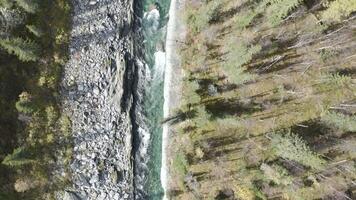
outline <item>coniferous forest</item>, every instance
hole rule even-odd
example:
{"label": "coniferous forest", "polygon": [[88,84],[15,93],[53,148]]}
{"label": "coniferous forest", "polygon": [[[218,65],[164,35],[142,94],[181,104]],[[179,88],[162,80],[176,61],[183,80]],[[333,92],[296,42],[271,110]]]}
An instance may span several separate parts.
{"label": "coniferous forest", "polygon": [[[67,0],[0,0],[0,7],[0,132],[0,199],[51,199],[54,191],[66,184],[66,178],[53,173],[53,167],[62,168],[63,173],[66,173],[66,165],[69,160],[71,152],[69,136],[70,130],[70,121],[66,116],[61,115],[59,102],[59,84],[61,76],[62,67],[66,61],[66,52],[68,40],[70,6]],[[64,158],[59,160],[55,158]]]}
{"label": "coniferous forest", "polygon": [[181,106],[171,118],[174,131],[170,148],[172,175],[170,194],[172,199],[347,199],[356,199],[356,156],[356,103],[356,84],[355,80],[356,60],[356,15],[356,1],[350,0],[190,0],[185,3],[184,13],[179,13],[186,25],[186,39],[179,44],[183,71]]}
{"label": "coniferous forest", "polygon": [[[177,15],[183,21],[185,29],[183,41],[175,41],[183,78],[176,84],[179,88],[179,108],[174,110],[174,114],[161,121],[160,116],[150,119],[169,126],[168,159],[169,185],[164,191],[168,199],[189,200],[199,199],[231,200],[355,200],[356,193],[356,0],[182,0],[184,8]],[[139,1],[116,2],[115,9],[124,8],[128,11],[112,11],[110,1],[27,0],[0,0],[0,200],[39,199],[64,199],[56,192],[71,189],[73,168],[78,177],[77,184],[80,191],[70,191],[69,199],[80,199],[78,194],[88,193],[87,199],[97,196],[125,199],[129,196],[135,197],[135,183],[147,181],[144,175],[140,177],[135,158],[140,152],[140,142],[147,140],[143,117],[146,111],[140,109],[141,97],[145,96],[142,80],[136,76],[149,74],[140,58],[146,53],[142,45],[148,44],[144,34],[131,32],[141,30],[142,21],[156,20],[153,29],[162,29],[169,17],[159,15],[168,12],[168,4],[163,11],[160,2],[150,1],[144,9]],[[70,58],[68,51],[70,42],[73,18],[74,14],[78,22],[77,31],[90,32],[76,37],[96,38],[81,43],[73,49],[78,50],[73,71],[85,69],[72,81],[84,80],[91,84],[73,85],[74,90],[79,90],[83,98],[94,99],[93,103],[84,107],[81,101],[75,109],[82,111],[86,122],[78,125],[77,131],[72,131],[72,119],[63,112],[63,71]],[[96,136],[82,139],[85,154],[74,154],[74,132]],[[94,115],[101,112],[108,114],[102,124],[96,124]],[[166,56],[163,41],[151,48]],[[107,144],[114,144],[117,149],[107,147],[110,151],[99,149]],[[98,80],[91,80],[90,72],[97,75]],[[80,169],[90,169],[95,175]],[[78,8],[73,12],[71,2]],[[76,159],[71,171],[69,166]],[[112,108],[111,103],[121,108]],[[126,155],[112,155],[118,152]],[[148,10],[144,15],[141,9]],[[96,11],[98,18],[92,16]]]}

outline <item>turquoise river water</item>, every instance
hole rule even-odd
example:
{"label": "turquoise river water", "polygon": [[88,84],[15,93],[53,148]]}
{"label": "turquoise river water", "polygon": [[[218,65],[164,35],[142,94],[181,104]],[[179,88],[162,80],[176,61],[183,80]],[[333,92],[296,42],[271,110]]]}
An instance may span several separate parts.
{"label": "turquoise river water", "polygon": [[145,13],[143,22],[145,43],[145,59],[149,69],[151,80],[146,89],[146,93],[144,109],[146,113],[147,124],[149,138],[147,148],[147,154],[148,156],[146,165],[147,167],[147,174],[145,178],[143,189],[145,194],[145,199],[150,200],[161,200],[164,194],[161,184],[160,177],[162,154],[162,129],[161,122],[163,118],[163,109],[164,99],[163,95],[164,83],[165,54],[166,26],[168,19],[168,15],[170,4],[170,0],[145,0],[144,9]]}

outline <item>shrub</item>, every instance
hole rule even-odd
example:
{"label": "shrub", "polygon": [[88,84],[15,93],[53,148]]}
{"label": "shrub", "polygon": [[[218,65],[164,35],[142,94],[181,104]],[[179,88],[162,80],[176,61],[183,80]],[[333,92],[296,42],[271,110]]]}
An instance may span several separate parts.
{"label": "shrub", "polygon": [[26,27],[29,31],[35,35],[35,36],[40,37],[43,35],[43,31],[41,29],[34,25],[26,25]]}
{"label": "shrub", "polygon": [[18,112],[21,112],[26,114],[30,114],[34,112],[35,111],[35,107],[32,102],[30,94],[26,92],[22,92],[19,96],[19,100],[16,102],[15,106]]}
{"label": "shrub", "polygon": [[57,120],[58,118],[58,114],[59,116],[58,111],[53,107],[55,106],[47,106],[45,109],[47,120],[47,122],[48,126],[52,126]]}
{"label": "shrub", "polygon": [[266,4],[270,4],[270,6],[268,8],[267,16],[269,23],[273,25],[273,26],[278,25],[282,22],[282,20],[288,16],[290,12],[299,6],[303,1],[301,0],[265,0]]}
{"label": "shrub", "polygon": [[241,42],[240,44],[231,43],[229,47],[228,46],[229,53],[227,57],[227,60],[223,66],[223,69],[228,76],[229,80],[236,84],[242,84],[253,79],[255,75],[249,74],[251,73],[246,72],[246,68],[241,66],[251,61],[252,60],[252,56],[257,53],[261,50],[261,46],[260,45],[256,45],[249,47],[245,43]]}
{"label": "shrub", "polygon": [[199,103],[201,100],[200,96],[198,95],[196,91],[199,89],[199,85],[198,82],[193,80],[193,81],[186,80],[183,84],[184,84],[183,86],[184,88],[183,89],[184,93],[182,94],[185,102],[184,103],[192,105],[191,104]]}
{"label": "shrub", "polygon": [[245,28],[250,25],[253,20],[258,14],[255,10],[248,10],[247,12],[242,15],[236,15],[236,17],[234,19],[234,23],[236,26],[236,27],[240,29]]}
{"label": "shrub", "polygon": [[56,32],[55,43],[58,44],[63,44],[68,42],[68,36],[67,32],[63,29],[60,29],[56,30],[57,34]]}
{"label": "shrub", "polygon": [[200,32],[210,24],[208,23],[214,20],[218,17],[218,13],[221,8],[222,4],[218,1],[210,1],[209,3],[205,4],[204,2],[199,9],[195,9],[194,7],[188,7],[186,18],[187,23],[189,27],[193,34],[196,34]]}
{"label": "shrub", "polygon": [[343,18],[348,17],[351,13],[356,11],[356,1],[354,0],[336,0],[326,4],[326,6],[329,8],[321,14],[322,19],[326,21],[333,21],[340,22]]}
{"label": "shrub", "polygon": [[61,131],[64,136],[69,136],[71,133],[71,122],[68,116],[64,115],[62,115],[59,120],[59,124],[60,128]]}
{"label": "shrub", "polygon": [[329,112],[325,114],[321,119],[322,122],[331,127],[334,127],[341,131],[346,132],[356,132],[356,116],[350,116],[339,113],[333,112]]}
{"label": "shrub", "polygon": [[16,167],[22,166],[28,164],[30,164],[36,162],[32,159],[28,158],[28,152],[24,149],[26,148],[21,147],[15,149],[12,154],[7,155],[2,162],[2,164],[9,166]]}
{"label": "shrub", "polygon": [[290,177],[285,169],[277,165],[270,166],[267,164],[263,163],[260,168],[263,172],[264,174],[264,178],[268,181],[272,181],[274,184],[279,185],[290,185],[292,182],[292,178]]}
{"label": "shrub", "polygon": [[183,176],[187,173],[187,169],[188,163],[185,155],[181,152],[177,153],[173,161],[173,166],[175,170],[179,175]]}
{"label": "shrub", "polygon": [[36,13],[38,11],[39,7],[39,5],[37,1],[35,0],[15,0],[18,6],[24,9],[26,12],[31,13]]}
{"label": "shrub", "polygon": [[9,8],[13,6],[13,1],[9,0],[0,0],[0,6],[2,6],[8,8]]}
{"label": "shrub", "polygon": [[328,83],[329,82],[331,84],[339,86],[344,86],[352,82],[352,78],[349,76],[337,74],[328,74],[324,76]]}
{"label": "shrub", "polygon": [[8,53],[16,55],[20,60],[25,61],[34,61],[38,60],[39,56],[39,47],[37,44],[30,40],[24,40],[21,38],[13,38],[11,39],[0,39],[0,46],[1,46],[8,51]]}
{"label": "shrub", "polygon": [[337,52],[334,50],[322,49],[320,52],[320,58],[322,61],[322,62],[326,63],[327,61],[331,59],[337,55]]}
{"label": "shrub", "polygon": [[314,169],[322,169],[325,162],[323,159],[321,159],[319,155],[311,151],[307,146],[302,139],[295,135],[290,132],[283,136],[279,134],[273,134],[272,137],[271,146],[277,156],[281,157],[285,159],[292,160],[304,165],[310,167]]}

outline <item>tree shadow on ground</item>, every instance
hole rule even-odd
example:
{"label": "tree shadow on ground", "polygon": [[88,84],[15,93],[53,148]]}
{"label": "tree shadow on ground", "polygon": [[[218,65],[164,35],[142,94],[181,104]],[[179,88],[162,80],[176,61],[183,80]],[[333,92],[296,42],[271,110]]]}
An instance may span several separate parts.
{"label": "tree shadow on ground", "polygon": [[189,109],[188,111],[184,111],[180,110],[174,115],[165,119],[160,123],[164,124],[167,123],[171,125],[177,124],[184,121],[188,119],[191,119],[197,116],[197,111],[193,109]]}
{"label": "tree shadow on ground", "polygon": [[212,115],[212,118],[222,118],[226,116],[240,116],[243,114],[251,114],[255,112],[260,111],[262,110],[261,105],[258,104],[253,102],[247,102],[249,103],[241,102],[237,101],[239,100],[231,99],[227,99],[219,98],[221,99],[216,99],[207,103],[205,106],[206,110]]}

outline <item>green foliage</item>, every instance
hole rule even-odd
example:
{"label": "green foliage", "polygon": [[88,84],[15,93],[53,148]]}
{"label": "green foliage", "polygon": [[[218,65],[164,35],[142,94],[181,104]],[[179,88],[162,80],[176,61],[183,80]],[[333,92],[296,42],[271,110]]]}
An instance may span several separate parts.
{"label": "green foliage", "polygon": [[354,0],[336,0],[326,4],[328,8],[328,9],[324,11],[321,15],[323,20],[328,21],[332,21],[339,22],[344,18],[348,17],[351,13],[356,11],[356,1]]}
{"label": "green foliage", "polygon": [[196,34],[202,31],[203,29],[208,27],[209,23],[217,18],[222,5],[220,1],[211,1],[207,4],[203,3],[199,9],[191,8],[187,11],[186,20],[189,27],[193,34]]}
{"label": "green foliage", "polygon": [[185,155],[181,152],[179,152],[179,154],[178,152],[173,160],[173,166],[175,170],[178,174],[178,175],[182,176],[186,176],[185,175],[187,172],[188,163]]}
{"label": "green foliage", "polygon": [[61,131],[64,136],[69,136],[71,132],[71,122],[68,116],[64,115],[62,115],[59,120],[59,124],[60,128]]}
{"label": "green foliage", "polygon": [[264,179],[267,179],[265,180],[270,181],[277,185],[289,185],[292,183],[292,179],[288,174],[288,173],[285,169],[278,165],[273,165],[271,166],[267,164],[263,163],[260,168],[263,172],[264,174]]}
{"label": "green foliage", "polygon": [[319,155],[310,150],[301,138],[300,139],[297,135],[290,133],[292,132],[289,132],[283,136],[280,134],[273,134],[272,137],[271,146],[274,151],[275,155],[276,155],[285,159],[292,160],[304,165],[312,168],[313,169],[322,169],[325,163],[326,162],[322,159],[321,159]]}
{"label": "green foliage", "polygon": [[280,24],[289,14],[292,11],[300,5],[303,1],[301,0],[265,0],[265,3],[270,5],[267,10],[267,16],[269,23],[275,26]]}
{"label": "green foliage", "polygon": [[31,98],[30,94],[26,92],[22,92],[19,96],[19,100],[16,102],[15,106],[18,112],[21,112],[26,114],[30,114],[34,112],[36,110]]}
{"label": "green foliage", "polygon": [[234,21],[234,25],[239,29],[245,28],[249,26],[255,18],[256,17],[260,14],[264,12],[266,8],[266,4],[269,2],[263,1],[259,3],[253,8],[247,9],[243,12],[242,13],[235,16],[233,20]]}
{"label": "green foliage", "polygon": [[196,91],[199,89],[199,85],[197,81],[194,80],[190,81],[188,80],[184,82],[184,89],[183,87],[184,93],[182,94],[185,102],[183,103],[191,105],[192,104],[199,103],[201,99],[199,95],[198,95]]}
{"label": "green foliage", "polygon": [[41,29],[34,25],[26,25],[26,27],[29,31],[35,35],[35,36],[40,37],[43,35],[43,31]]}
{"label": "green foliage", "polygon": [[251,61],[253,55],[257,53],[261,50],[261,46],[259,45],[250,46],[250,48],[247,44],[243,43],[238,44],[234,43],[233,42],[229,48],[230,49],[228,57],[228,61],[227,65],[232,66],[239,67]]}
{"label": "green foliage", "polygon": [[323,49],[320,52],[320,57],[322,61],[322,62],[326,63],[329,60],[336,56],[337,52],[335,50]]}
{"label": "green foliage", "polygon": [[247,12],[242,15],[237,15],[234,19],[234,23],[238,29],[239,27],[240,29],[245,28],[250,25],[253,20],[258,14],[255,10],[248,10]]}
{"label": "green foliage", "polygon": [[54,106],[50,105],[52,106],[47,106],[45,109],[45,111],[46,113],[48,126],[53,126],[54,124],[57,120],[59,116],[59,114],[57,110],[56,110]]}
{"label": "green foliage", "polygon": [[[2,53],[0,57],[0,77],[1,81],[0,92],[0,108],[3,116],[0,120],[6,126],[0,126],[0,131],[4,137],[0,139],[0,144],[6,144],[6,149],[1,145],[1,154],[19,146],[13,153],[7,156],[0,155],[3,164],[0,170],[0,180],[0,199],[8,199],[14,189],[20,192],[26,192],[21,197],[13,199],[52,199],[47,195],[65,186],[59,182],[61,177],[54,176],[49,178],[55,158],[59,155],[63,155],[61,162],[64,168],[70,163],[72,146],[70,140],[63,138],[70,134],[70,120],[66,117],[62,117],[58,122],[59,112],[59,100],[57,91],[63,64],[66,57],[70,26],[70,5],[68,0],[43,1],[35,0],[0,0],[1,24],[1,35],[0,44]],[[31,177],[31,188],[23,181],[22,177]],[[16,109],[23,114],[19,115],[26,123],[17,122],[18,113]],[[5,50],[11,54],[17,55],[19,59],[4,54]],[[9,3],[8,8],[3,8],[4,2]],[[27,39],[36,36],[35,42]],[[17,100],[18,94],[23,90],[29,91],[20,94]],[[36,61],[26,63],[20,61]],[[40,27],[47,27],[41,30]],[[10,174],[5,176],[5,172]],[[26,26],[27,22],[31,24]],[[63,135],[59,134],[63,131]]]}
{"label": "green foliage", "polygon": [[324,77],[326,81],[327,82],[331,84],[340,86],[344,86],[352,82],[352,78],[350,76],[342,75],[341,75],[337,73],[338,74],[328,74],[324,76]]}
{"label": "green foliage", "polygon": [[39,9],[39,5],[37,1],[38,0],[15,0],[18,6],[24,9],[26,12],[31,13],[36,13]]}
{"label": "green foliage", "polygon": [[36,162],[34,160],[29,158],[28,156],[28,152],[22,147],[15,149],[12,154],[7,155],[2,162],[2,164],[13,167],[18,167],[29,164]]}
{"label": "green foliage", "polygon": [[249,47],[245,44],[243,43],[237,44],[232,42],[228,47],[229,51],[229,53],[227,57],[227,60],[223,66],[223,69],[228,76],[229,80],[236,84],[242,84],[253,79],[254,79],[254,75],[250,74],[251,73],[246,72],[246,68],[241,66],[251,61],[253,55],[258,53],[261,49],[261,45],[256,45]]}
{"label": "green foliage", "polygon": [[0,39],[0,46],[1,46],[8,51],[8,53],[16,55],[20,60],[25,61],[34,61],[38,60],[39,56],[39,46],[35,43],[32,41],[28,40],[26,41],[21,38],[14,38],[10,39]]}
{"label": "green foliage", "polygon": [[13,1],[11,0],[0,0],[0,6],[4,7],[9,8],[12,6],[13,6]]}
{"label": "green foliage", "polygon": [[323,117],[322,115],[321,121],[325,124],[331,127],[334,127],[341,131],[346,132],[356,132],[356,116],[353,116],[345,115],[341,113],[331,112],[327,112]]}

